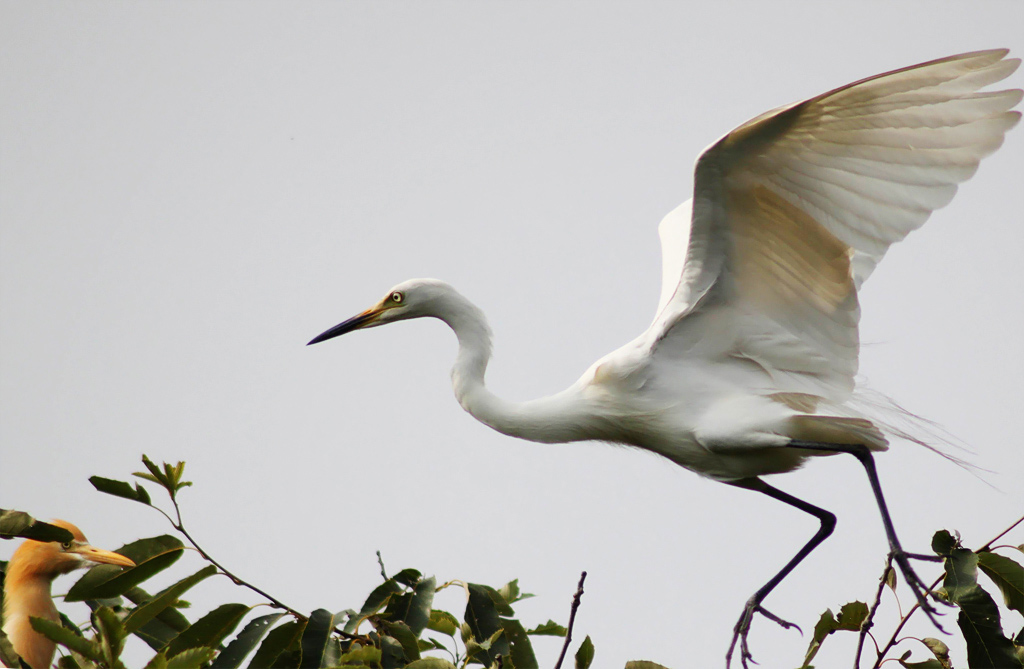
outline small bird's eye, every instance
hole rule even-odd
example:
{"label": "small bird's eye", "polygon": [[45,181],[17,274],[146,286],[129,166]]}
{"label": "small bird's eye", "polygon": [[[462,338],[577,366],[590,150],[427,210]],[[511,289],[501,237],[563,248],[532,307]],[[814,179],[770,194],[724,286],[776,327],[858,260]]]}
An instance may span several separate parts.
{"label": "small bird's eye", "polygon": [[404,298],[403,294],[401,292],[395,291],[390,296],[391,301],[397,304],[402,302]]}
{"label": "small bird's eye", "polygon": [[66,551],[71,549],[73,545],[73,542],[69,541],[65,542],[64,541],[61,545],[62,549]]}

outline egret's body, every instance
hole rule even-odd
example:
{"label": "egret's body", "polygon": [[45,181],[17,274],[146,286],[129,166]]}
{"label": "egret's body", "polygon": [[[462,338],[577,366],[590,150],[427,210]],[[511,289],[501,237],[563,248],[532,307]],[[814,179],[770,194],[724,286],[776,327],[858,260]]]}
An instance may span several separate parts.
{"label": "egret's body", "polygon": [[[461,405],[477,419],[503,434],[545,443],[598,440],[628,444],[654,451],[691,470],[724,481],[792,470],[808,455],[779,448],[793,438],[808,438],[819,434],[812,423],[799,424],[813,419],[799,408],[801,401],[811,402],[810,396],[786,395],[772,389],[769,377],[754,365],[740,364],[708,349],[724,347],[722,338],[704,337],[705,345],[667,368],[654,368],[642,337],[599,360],[575,384],[555,395],[527,402],[507,402],[485,388],[484,376],[491,351],[491,334],[483,313],[446,283],[421,279],[398,285],[394,290],[423,301],[423,308],[453,328],[461,345],[452,373],[454,391]],[[837,430],[845,430],[885,447],[880,433],[863,420],[833,417],[817,426],[831,435]]]}
{"label": "egret's body", "polygon": [[3,631],[12,643],[14,649],[32,669],[50,668],[56,644],[32,629],[30,617],[40,617],[59,623],[59,614],[52,600],[51,586],[57,576],[98,563],[131,567],[135,564],[124,556],[89,545],[81,530],[67,521],[55,520],[51,523],[70,531],[75,540],[63,545],[57,542],[24,541],[15,551],[8,563],[4,579],[3,602]]}
{"label": "egret's body", "polygon": [[973,175],[981,159],[998,148],[1021,114],[1011,110],[1023,98],[1020,90],[985,92],[978,90],[1009,76],[1020,63],[998,50],[957,55],[877,76],[769,112],[747,122],[708,148],[696,162],[693,199],[669,214],[659,227],[663,254],[663,285],[655,319],[643,335],[598,361],[570,388],[549,397],[519,404],[497,398],[483,384],[491,349],[491,333],[482,312],[446,283],[422,278],[398,285],[374,307],[316,337],[311,344],[358,329],[416,317],[434,317],[445,321],[458,336],[459,348],[451,379],[460,404],[477,419],[504,434],[541,442],[597,440],[627,444],[653,451],[699,474],[770,495],[820,518],[821,529],[781,572],[753,596],[735,629],[747,664],[746,634],[753,612],[767,613],[760,605],[766,594],[833,530],[835,516],[766,485],[759,477],[794,470],[810,456],[845,452],[855,454],[867,470],[895,557],[924,606],[924,589],[896,539],[875,474],[871,452],[888,448],[882,427],[855,409],[853,396],[858,360],[859,288],[889,248],[951,200],[959,184]]}

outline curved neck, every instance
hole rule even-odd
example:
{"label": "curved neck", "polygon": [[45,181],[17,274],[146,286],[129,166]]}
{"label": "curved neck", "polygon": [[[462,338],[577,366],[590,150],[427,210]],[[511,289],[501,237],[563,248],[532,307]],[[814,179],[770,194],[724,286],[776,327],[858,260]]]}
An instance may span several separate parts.
{"label": "curved neck", "polygon": [[454,392],[461,406],[479,421],[500,432],[512,436],[539,442],[552,443],[589,439],[587,428],[591,414],[576,385],[554,395],[526,402],[510,402],[497,397],[485,387],[484,376],[492,353],[491,332],[483,312],[461,295],[452,291],[437,316],[451,327],[459,340],[459,351],[451,373]]}
{"label": "curved neck", "polygon": [[[32,667],[50,667],[57,645],[31,628],[30,617],[42,617],[55,622],[59,621],[59,615],[51,597],[51,588],[52,578],[35,575],[21,575],[11,570],[7,577],[9,584],[5,586],[4,601],[4,618],[3,631],[8,637],[17,653]],[[13,583],[9,583],[13,579],[17,580]]]}

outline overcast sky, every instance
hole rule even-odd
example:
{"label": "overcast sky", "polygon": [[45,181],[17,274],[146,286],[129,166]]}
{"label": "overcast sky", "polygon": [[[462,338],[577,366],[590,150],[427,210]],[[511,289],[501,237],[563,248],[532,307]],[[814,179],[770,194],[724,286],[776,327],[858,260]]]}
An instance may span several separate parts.
{"label": "overcast sky", "polygon": [[[89,475],[128,478],[144,452],[156,460],[186,460],[194,486],[181,495],[188,526],[214,556],[296,608],[356,608],[378,581],[377,549],[391,571],[411,566],[438,577],[499,585],[514,577],[537,596],[518,607],[526,625],[565,619],[580,570],[590,571],[576,633],[592,635],[600,668],[643,657],[678,668],[719,666],[743,603],[815,531],[814,519],[761,496],[708,481],[648,454],[599,444],[539,445],[504,437],[473,421],[453,400],[448,376],[456,339],[437,321],[414,321],[305,348],[309,338],[373,303],[403,279],[426,276],[447,280],[486,310],[497,338],[488,381],[497,394],[523,400],[565,388],[593,361],[644,331],[653,314],[661,284],[656,223],[690,194],[692,162],[716,138],[758,113],[873,74],[964,51],[1004,46],[1024,55],[1024,2],[998,3],[538,3],[0,3],[0,506],[77,522],[94,543],[108,547],[170,530],[153,511],[94,492]],[[878,462],[897,527],[908,550],[927,552],[933,530],[959,528],[968,547],[984,543],[1023,512],[1024,468],[1020,435],[1024,274],[1024,132],[1018,127],[949,205],[890,253],[862,290],[862,373],[868,385],[945,427],[971,447],[980,477],[913,445],[898,442]],[[872,596],[888,548],[863,471],[854,460],[837,456],[771,482],[839,515],[837,532],[766,601],[768,609],[810,630],[822,610]],[[759,619],[750,640],[765,668],[798,666],[809,639]],[[256,601],[224,582],[206,582],[190,594],[194,617],[224,601]],[[830,637],[819,666],[847,666],[853,641]],[[542,665],[552,665],[559,641],[536,641]],[[877,629],[891,629],[894,607],[889,600]],[[190,558],[167,577],[178,579],[199,565]],[[462,610],[457,592],[439,604]],[[936,634],[921,623],[910,634]]]}

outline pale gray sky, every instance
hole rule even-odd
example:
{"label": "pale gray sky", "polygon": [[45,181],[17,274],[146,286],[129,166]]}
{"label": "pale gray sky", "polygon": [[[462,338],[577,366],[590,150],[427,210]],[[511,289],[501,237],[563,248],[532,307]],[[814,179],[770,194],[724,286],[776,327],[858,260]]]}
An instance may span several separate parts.
{"label": "pale gray sky", "polygon": [[[643,657],[677,668],[719,666],[743,602],[812,534],[814,519],[767,499],[704,480],[653,456],[599,444],[537,445],[500,436],[466,416],[451,396],[448,374],[456,339],[438,322],[415,321],[305,348],[312,335],[367,307],[400,280],[424,275],[446,279],[485,309],[497,336],[488,380],[497,393],[520,400],[569,385],[592,361],[640,333],[653,315],[659,288],[658,220],[690,194],[692,161],[715,138],[762,111],[883,71],[963,51],[1004,46],[1024,55],[1024,3],[638,3],[2,3],[0,27],[0,506],[78,522],[93,542],[108,547],[168,530],[154,512],[92,491],[88,475],[127,478],[144,451],[154,459],[185,460],[196,486],[182,495],[188,526],[221,561],[297,608],[357,606],[378,580],[375,549],[392,569],[411,566],[438,577],[498,584],[515,577],[537,597],[519,606],[527,625],[565,617],[580,570],[590,571],[576,633],[593,637],[600,668]],[[871,385],[970,443],[989,484],[914,445],[898,443],[878,460],[897,526],[908,549],[925,552],[934,529],[960,529],[971,547],[983,543],[1022,512],[1024,469],[1018,425],[1022,395],[1024,132],[1018,127],[949,205],[888,255],[862,292],[862,373]],[[887,547],[865,477],[853,459],[830,458],[772,483],[838,514],[839,529],[765,604],[809,631],[824,608],[872,596]],[[761,620],[750,637],[756,657],[767,668],[799,665],[808,640]],[[256,601],[222,581],[193,590],[194,617],[223,600]],[[846,665],[853,641],[830,637],[818,664]],[[553,664],[559,642],[538,640],[541,663]],[[890,601],[878,629],[894,620]],[[441,604],[462,609],[456,594]]]}

